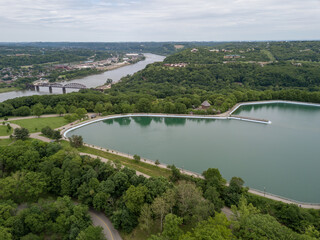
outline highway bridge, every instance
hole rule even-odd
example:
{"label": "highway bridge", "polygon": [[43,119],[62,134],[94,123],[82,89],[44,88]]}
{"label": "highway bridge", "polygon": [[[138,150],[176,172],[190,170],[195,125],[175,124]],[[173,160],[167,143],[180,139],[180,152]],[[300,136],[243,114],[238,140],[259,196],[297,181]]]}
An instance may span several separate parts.
{"label": "highway bridge", "polygon": [[65,93],[67,88],[74,89],[86,89],[88,88],[84,85],[79,83],[69,83],[64,85],[60,83],[37,83],[29,85],[29,88],[33,90],[40,91],[40,87],[47,87],[49,88],[49,92],[52,93],[52,89],[55,88],[62,88],[62,92]]}

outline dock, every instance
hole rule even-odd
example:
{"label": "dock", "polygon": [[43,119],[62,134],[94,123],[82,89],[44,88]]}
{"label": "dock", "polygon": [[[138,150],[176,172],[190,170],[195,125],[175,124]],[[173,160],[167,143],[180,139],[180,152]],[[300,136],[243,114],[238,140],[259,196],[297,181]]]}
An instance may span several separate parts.
{"label": "dock", "polygon": [[248,117],[241,116],[235,115],[231,115],[228,118],[228,119],[232,119],[245,121],[250,122],[260,123],[267,124],[271,124],[271,121],[263,119]]}

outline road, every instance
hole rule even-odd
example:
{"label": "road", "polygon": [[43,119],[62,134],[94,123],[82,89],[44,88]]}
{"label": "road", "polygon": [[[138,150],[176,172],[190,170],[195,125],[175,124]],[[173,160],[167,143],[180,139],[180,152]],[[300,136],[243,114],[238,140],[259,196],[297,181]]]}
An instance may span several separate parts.
{"label": "road", "polygon": [[119,233],[113,226],[111,222],[103,213],[90,209],[89,212],[90,215],[94,226],[100,226],[103,228],[103,232],[107,240],[122,240],[122,239]]}

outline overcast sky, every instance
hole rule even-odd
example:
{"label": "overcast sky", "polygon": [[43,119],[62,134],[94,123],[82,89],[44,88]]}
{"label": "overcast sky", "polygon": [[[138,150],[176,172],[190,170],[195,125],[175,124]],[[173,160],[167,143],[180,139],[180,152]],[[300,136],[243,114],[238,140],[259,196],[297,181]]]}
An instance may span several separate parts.
{"label": "overcast sky", "polygon": [[320,39],[320,0],[0,0],[0,41],[98,41],[102,42],[117,41],[227,41],[250,40],[313,40]]}

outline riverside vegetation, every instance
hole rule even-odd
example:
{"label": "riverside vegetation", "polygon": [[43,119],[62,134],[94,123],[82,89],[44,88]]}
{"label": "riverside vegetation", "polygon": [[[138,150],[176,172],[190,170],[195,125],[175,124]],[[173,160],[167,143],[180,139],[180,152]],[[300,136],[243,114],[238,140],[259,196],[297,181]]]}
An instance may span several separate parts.
{"label": "riverside vegetation", "polygon": [[[320,211],[311,209],[302,209],[295,205],[290,205],[249,194],[243,186],[244,181],[237,177],[232,178],[228,187],[217,169],[209,169],[203,173],[204,179],[196,179],[182,174],[172,165],[168,177],[152,177],[148,179],[142,176],[137,176],[133,169],[121,168],[116,156],[112,156],[115,165],[85,156],[80,156],[76,150],[64,144],[27,141],[17,141],[9,146],[0,148],[0,201],[0,239],[33,239],[35,234],[41,239],[47,236],[59,239],[91,239],[101,239],[101,229],[92,227],[90,221],[70,221],[77,213],[69,198],[73,198],[85,205],[107,213],[115,227],[120,230],[127,239],[171,239],[176,240],[215,239],[314,239],[320,238]],[[82,117],[89,110],[103,115],[136,112],[212,114],[226,111],[238,102],[279,99],[320,103],[319,74],[319,42],[293,42],[288,43],[245,43],[225,44],[219,47],[219,52],[211,52],[212,48],[202,47],[195,52],[187,49],[168,57],[164,63],[186,62],[188,66],[181,68],[166,66],[162,63],[151,64],[145,69],[133,75],[124,78],[104,94],[88,90],[63,95],[35,96],[12,99],[0,104],[0,116],[24,116],[33,114],[37,116],[46,113],[68,114],[69,121]],[[223,63],[222,47],[245,57]],[[224,205],[231,207],[234,214],[229,221],[221,211]],[[196,109],[206,99],[212,104],[206,111]],[[24,202],[36,203],[21,211],[17,209],[17,205]],[[143,164],[139,162],[120,158],[133,168]],[[56,209],[55,205],[68,204],[67,213]],[[87,216],[86,207],[82,207],[80,216]],[[261,66],[257,61],[269,61],[267,65]],[[51,214],[47,214],[38,208],[48,209]]]}

